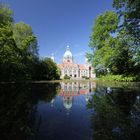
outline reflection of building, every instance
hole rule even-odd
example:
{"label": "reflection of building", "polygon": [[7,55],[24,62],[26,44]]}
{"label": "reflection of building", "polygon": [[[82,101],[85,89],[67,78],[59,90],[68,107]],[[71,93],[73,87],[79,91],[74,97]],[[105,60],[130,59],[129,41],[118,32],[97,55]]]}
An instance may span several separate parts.
{"label": "reflection of building", "polygon": [[[84,65],[83,63],[83,65],[74,63],[73,56],[70,50],[69,46],[67,46],[66,52],[64,54],[63,59],[63,63],[58,65],[59,69],[60,67],[61,73],[61,78],[62,78],[66,75],[73,78],[81,78],[85,76],[85,77],[94,78],[95,78],[95,73],[93,73],[94,71],[93,67],[87,62],[87,59]],[[54,61],[54,56],[53,59]]]}
{"label": "reflection of building", "polygon": [[85,95],[85,101],[88,101],[90,96],[89,94],[91,91],[92,88],[92,91],[95,90],[96,86],[96,83],[92,83],[88,82],[84,83],[73,82],[71,83],[61,83],[61,90],[59,94],[59,96],[62,96],[63,98],[63,102],[64,106],[67,110],[71,109],[73,102],[73,97],[76,96],[83,94]]}
{"label": "reflection of building", "polygon": [[72,106],[72,98],[73,100],[72,96],[64,96],[63,98],[63,102],[64,106],[66,109],[70,109]]}

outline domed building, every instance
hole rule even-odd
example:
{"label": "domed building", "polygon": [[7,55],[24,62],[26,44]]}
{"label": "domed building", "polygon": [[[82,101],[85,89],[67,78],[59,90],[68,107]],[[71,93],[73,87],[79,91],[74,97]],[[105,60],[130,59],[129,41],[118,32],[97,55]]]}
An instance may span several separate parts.
{"label": "domed building", "polygon": [[66,50],[63,56],[63,62],[62,64],[58,64],[59,69],[60,67],[61,73],[61,78],[62,78],[66,75],[72,78],[73,79],[78,78],[82,79],[80,78],[86,77],[91,78],[95,78],[94,68],[87,62],[87,59],[84,65],[83,63],[83,65],[74,63],[74,59],[71,51],[70,50],[69,46],[67,46]]}
{"label": "domed building", "polygon": [[70,50],[69,46],[67,46],[66,52],[64,54],[63,59],[63,63],[68,63],[66,62],[72,63],[73,61],[73,56]]}

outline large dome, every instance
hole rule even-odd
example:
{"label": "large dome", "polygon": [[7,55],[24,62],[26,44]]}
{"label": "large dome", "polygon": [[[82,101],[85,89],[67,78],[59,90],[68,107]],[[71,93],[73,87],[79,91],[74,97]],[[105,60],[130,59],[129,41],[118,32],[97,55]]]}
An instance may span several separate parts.
{"label": "large dome", "polygon": [[70,50],[69,46],[67,46],[66,52],[65,52],[63,57],[63,61],[72,60],[73,60],[73,56]]}

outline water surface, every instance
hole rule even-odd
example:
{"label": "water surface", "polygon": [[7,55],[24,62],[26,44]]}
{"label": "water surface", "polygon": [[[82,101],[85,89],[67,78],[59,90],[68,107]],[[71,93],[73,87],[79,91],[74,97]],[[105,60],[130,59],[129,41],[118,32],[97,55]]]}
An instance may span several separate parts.
{"label": "water surface", "polygon": [[0,87],[0,129],[0,138],[7,140],[12,140],[10,139],[19,140],[76,140],[103,140],[129,140],[133,139],[137,140],[140,136],[139,132],[140,130],[140,83],[117,83],[75,82],[61,83],[23,84],[1,84]]}

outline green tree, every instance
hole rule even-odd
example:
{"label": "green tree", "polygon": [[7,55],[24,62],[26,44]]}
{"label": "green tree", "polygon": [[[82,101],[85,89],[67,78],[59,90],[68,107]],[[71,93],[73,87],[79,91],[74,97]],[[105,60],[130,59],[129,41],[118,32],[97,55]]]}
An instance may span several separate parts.
{"label": "green tree", "polygon": [[60,72],[57,66],[51,59],[47,58],[46,58],[42,60],[39,59],[38,50],[38,46],[37,39],[32,30],[31,26],[28,25],[23,22],[20,22],[15,24],[13,20],[12,14],[12,10],[11,10],[6,6],[5,6],[0,3],[0,81],[7,81],[28,80],[46,80],[59,79],[60,75]]}
{"label": "green tree", "polygon": [[22,70],[23,72],[24,70],[24,74],[26,77],[26,79],[31,79],[36,76],[33,75],[33,74],[36,69],[36,63],[39,63],[38,50],[38,46],[37,39],[34,34],[32,30],[31,26],[28,25],[23,22],[18,22],[20,23],[16,23],[13,28],[13,36],[17,46],[20,50],[22,55],[22,59],[21,61],[23,65]]}
{"label": "green tree", "polygon": [[124,28],[127,32],[128,33],[134,36],[136,41],[140,43],[139,39],[140,37],[140,1],[138,0],[114,0],[113,5],[118,11],[119,16],[121,16],[123,20],[122,25],[121,23],[121,28]]}
{"label": "green tree", "polygon": [[0,26],[4,26],[12,23],[13,21],[13,16],[12,18],[13,13],[11,9],[6,5],[3,5],[1,2],[0,4]]}
{"label": "green tree", "polygon": [[14,80],[15,76],[18,76],[15,74],[20,66],[18,64],[20,57],[20,52],[15,43],[13,36],[13,21],[12,12],[8,7],[3,5],[0,2],[0,71],[1,71],[0,75],[0,79],[3,80]]}
{"label": "green tree", "polygon": [[118,74],[129,75],[134,73],[135,62],[134,58],[135,52],[133,49],[132,41],[133,43],[133,41],[130,36],[125,33],[127,32],[121,31],[116,38],[115,47],[115,52],[113,56],[111,69],[113,74]]}
{"label": "green tree", "polygon": [[90,37],[90,41],[89,45],[92,49],[93,50],[93,54],[88,54],[89,59],[91,60],[96,69],[101,70],[105,70],[110,67],[111,63],[111,60],[114,53],[114,50],[115,40],[113,36],[113,32],[114,34],[118,26],[119,21],[119,17],[117,15],[114,11],[107,11],[105,14],[99,15],[95,21],[94,27],[93,28],[93,32],[91,36]]}
{"label": "green tree", "polygon": [[32,30],[31,26],[28,25],[23,22],[18,22],[20,23],[17,23],[14,25],[13,34],[14,32],[13,36],[15,40],[17,47],[21,49],[22,51],[23,52],[27,55],[33,56],[37,56],[38,54],[38,48],[37,39],[34,34]]}
{"label": "green tree", "polygon": [[59,69],[58,68],[56,64],[57,63],[55,63],[49,58],[44,58],[44,60],[42,61],[44,64],[46,68],[45,71],[44,75],[48,81],[49,80],[59,79],[60,75]]}
{"label": "green tree", "polygon": [[59,79],[60,77],[60,71],[55,62],[54,62],[49,58],[43,58],[43,60],[42,58],[38,64],[37,63],[36,70],[34,72],[35,79],[42,80],[52,80]]}
{"label": "green tree", "polygon": [[[112,74],[119,74],[125,76],[131,75],[135,76],[139,74],[140,66],[140,50],[139,43],[137,40],[138,38],[132,32],[128,32],[127,26],[124,26],[126,21],[123,22],[122,19],[120,22],[120,15],[117,15],[117,13],[110,11],[109,11],[104,14],[99,16],[98,17],[95,21],[95,24],[93,28],[93,32],[90,38],[90,41],[89,46],[92,48],[93,52],[92,54],[88,54],[87,56],[92,63],[96,70],[97,75],[106,74],[108,69]],[[121,27],[119,26],[122,22],[123,23]]]}
{"label": "green tree", "polygon": [[129,35],[129,41],[127,38],[127,43],[129,46],[130,51],[131,49],[131,53],[133,56],[134,65],[133,66],[133,73],[136,75],[138,75],[140,72],[139,73],[140,67],[140,1],[138,0],[114,0],[113,6],[117,9],[119,17],[120,16],[122,20],[122,21],[119,28],[120,32],[125,32],[125,34]]}

